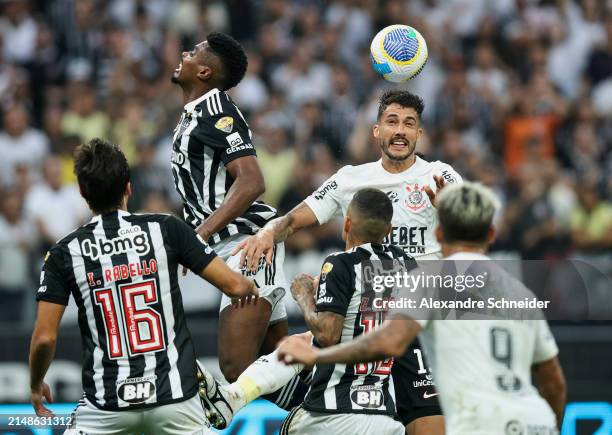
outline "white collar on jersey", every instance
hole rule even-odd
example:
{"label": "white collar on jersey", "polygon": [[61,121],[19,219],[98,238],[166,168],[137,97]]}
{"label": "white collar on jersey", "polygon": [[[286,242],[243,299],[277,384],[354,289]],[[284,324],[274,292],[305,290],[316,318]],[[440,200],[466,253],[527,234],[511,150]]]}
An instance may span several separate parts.
{"label": "white collar on jersey", "polygon": [[[128,216],[132,214],[127,211],[118,209],[112,212],[106,214],[117,212],[119,217]],[[102,216],[103,215],[98,214],[98,215],[93,216],[89,223],[99,222],[101,220]]]}
{"label": "white collar on jersey", "polygon": [[489,260],[491,259],[487,256],[479,253],[473,252],[458,252],[449,256],[444,258],[444,259],[449,260]]}
{"label": "white collar on jersey", "polygon": [[409,168],[404,171],[399,173],[395,173],[389,172],[383,167],[382,162],[382,158],[378,160],[378,163],[384,171],[390,175],[397,176],[402,176],[407,175],[416,176],[421,174],[427,170],[426,163],[429,163],[418,156],[417,155],[414,164]]}
{"label": "white collar on jersey", "polygon": [[205,100],[215,94],[220,92],[218,88],[214,88],[196,99],[191,101],[184,105],[184,110],[187,112],[192,112],[199,103]]}

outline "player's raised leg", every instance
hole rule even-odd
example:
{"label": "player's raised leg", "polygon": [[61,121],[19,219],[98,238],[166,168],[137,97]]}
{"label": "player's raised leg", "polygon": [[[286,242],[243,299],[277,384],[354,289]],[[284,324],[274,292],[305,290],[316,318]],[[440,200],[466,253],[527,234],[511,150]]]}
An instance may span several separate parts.
{"label": "player's raised leg", "polygon": [[[199,393],[206,411],[207,419],[218,429],[223,429],[228,425],[235,414],[244,406],[259,397],[281,390],[292,382],[292,381],[303,369],[302,365],[289,366],[278,360],[278,356],[275,351],[259,358],[243,371],[236,381],[228,385],[220,384],[203,366],[199,365],[198,379],[200,383],[199,388]],[[310,344],[312,336],[309,332],[297,335]]]}

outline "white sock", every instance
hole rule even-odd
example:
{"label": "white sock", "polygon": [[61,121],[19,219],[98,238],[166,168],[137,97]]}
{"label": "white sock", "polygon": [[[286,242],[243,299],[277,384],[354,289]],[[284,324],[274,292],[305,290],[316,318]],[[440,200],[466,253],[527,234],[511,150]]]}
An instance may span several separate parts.
{"label": "white sock", "polygon": [[223,387],[231,395],[232,403],[234,413],[244,406],[262,395],[274,392],[282,387],[303,370],[304,366],[299,364],[293,365],[287,365],[278,360],[277,350],[269,354],[261,357],[249,366],[239,377],[236,382]]}

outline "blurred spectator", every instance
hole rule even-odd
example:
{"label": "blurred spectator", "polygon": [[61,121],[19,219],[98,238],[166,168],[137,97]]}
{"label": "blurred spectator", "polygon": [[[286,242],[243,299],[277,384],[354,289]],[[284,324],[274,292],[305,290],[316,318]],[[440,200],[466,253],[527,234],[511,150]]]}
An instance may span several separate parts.
{"label": "blurred spectator", "polygon": [[0,134],[0,185],[13,183],[17,166],[21,166],[27,170],[31,182],[37,181],[40,177],[40,166],[49,152],[49,145],[47,137],[40,131],[29,126],[29,117],[24,106],[15,104],[5,109],[3,120],[4,130]]}
{"label": "blurred spectator", "polygon": [[315,61],[313,57],[313,48],[311,43],[307,41],[298,41],[292,51],[286,64],[282,65],[275,70],[272,76],[272,83],[276,89],[284,92],[287,96],[287,100],[291,105],[296,106],[306,101],[323,100],[327,98],[329,93],[332,75],[330,67],[328,65]]}
{"label": "blurred spectator", "polygon": [[555,132],[560,120],[559,113],[563,110],[565,105],[551,87],[545,77],[539,73],[534,75],[528,87],[515,94],[515,100],[514,113],[506,121],[504,134],[505,138],[504,145],[504,158],[506,170],[510,175],[514,175],[521,165],[529,161],[538,161],[542,159],[552,159],[555,155]]}
{"label": "blurred spectator", "polygon": [[468,82],[472,88],[476,89],[485,100],[490,100],[495,98],[502,99],[507,97],[507,91],[508,79],[506,74],[495,55],[493,48],[489,43],[483,42],[476,47],[474,55],[474,64],[468,71],[467,78]]}
{"label": "blurred spectator", "polygon": [[235,89],[231,91],[233,98],[242,111],[248,114],[262,109],[266,106],[268,99],[268,91],[266,85],[260,76],[262,69],[261,58],[255,51],[248,53],[248,66],[246,74],[242,81]]}
{"label": "blurred spectator", "polygon": [[554,213],[548,197],[547,187],[545,181],[540,175],[538,167],[535,163],[523,165],[518,175],[518,191],[516,197],[508,203],[505,215],[501,224],[500,239],[507,243],[506,248],[518,251],[523,259],[533,260],[547,258],[551,256],[558,256],[562,253],[558,230],[554,217]]}
{"label": "blurred spectator", "polygon": [[32,61],[36,45],[37,37],[37,24],[31,16],[28,9],[28,1],[22,0],[5,0],[2,5],[2,16],[0,16],[0,34],[3,44],[3,55],[7,60],[22,64]]}
{"label": "blurred spectator", "polygon": [[170,205],[167,195],[162,191],[152,190],[147,193],[144,197],[142,201],[142,205],[140,209],[137,209],[137,212],[152,213],[168,213],[172,211]]}
{"label": "blurred spectator", "polygon": [[115,123],[112,129],[112,136],[115,142],[120,146],[131,166],[137,162],[136,152],[137,141],[142,138],[150,138],[154,136],[155,131],[155,127],[151,121],[147,118],[142,105],[137,99],[130,99],[123,104],[121,114],[119,118]]}
{"label": "blurred spectator", "polygon": [[571,212],[571,237],[576,249],[585,254],[604,253],[609,253],[612,249],[612,203],[604,199],[601,190],[601,186],[594,184],[577,183],[576,193],[579,203]]}
{"label": "blurred spectator", "polygon": [[96,97],[94,91],[91,87],[79,84],[75,84],[71,90],[70,97],[70,105],[62,120],[62,130],[65,135],[76,135],[80,137],[82,142],[86,142],[96,137],[108,139],[110,126],[108,116],[103,112],[97,109],[96,102]]}
{"label": "blurred spectator", "polygon": [[30,296],[29,289],[31,282],[31,253],[38,241],[38,236],[35,223],[23,213],[23,202],[19,190],[11,188],[2,191],[2,200],[0,210],[0,297],[3,301],[0,305],[0,319],[6,322],[13,322],[19,320],[22,314],[24,298]]}
{"label": "blurred spectator", "polygon": [[[128,202],[128,208],[130,212],[137,212],[146,208],[144,204],[151,192],[160,192],[167,197],[169,189],[173,188],[173,181],[166,167],[160,167],[155,165],[155,157],[156,149],[154,144],[149,139],[143,138],[139,140],[137,148],[137,164],[131,168],[131,176],[132,194]],[[171,208],[167,205],[166,209]]]}
{"label": "blurred spectator", "polygon": [[264,196],[264,200],[268,203],[274,206],[277,204],[286,186],[292,177],[297,158],[295,149],[286,146],[289,142],[288,132],[272,118],[268,118],[261,121],[258,125],[258,134],[255,138],[256,141],[259,164],[262,170],[266,186],[266,190]]}
{"label": "blurred spectator", "polygon": [[90,212],[76,185],[62,185],[62,159],[57,156],[50,156],[43,165],[43,181],[32,187],[25,198],[25,208],[27,216],[34,220],[42,239],[43,249],[45,249],[85,222],[90,215]]}
{"label": "blurred spectator", "polygon": [[612,15],[609,14],[605,22],[605,29],[606,37],[605,41],[594,49],[590,54],[586,71],[586,75],[592,85],[597,85],[602,81],[612,77]]}

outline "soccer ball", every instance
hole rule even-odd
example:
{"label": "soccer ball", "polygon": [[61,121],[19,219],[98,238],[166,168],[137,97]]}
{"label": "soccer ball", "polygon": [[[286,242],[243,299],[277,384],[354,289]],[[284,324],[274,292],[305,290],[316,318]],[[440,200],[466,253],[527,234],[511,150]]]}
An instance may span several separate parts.
{"label": "soccer ball", "polygon": [[388,81],[396,83],[403,82],[412,78],[419,74],[425,65],[428,57],[428,52],[426,42],[422,35],[412,27],[404,25],[392,25],[383,29],[373,38],[370,49],[371,59],[372,65],[375,71],[380,74]]}

